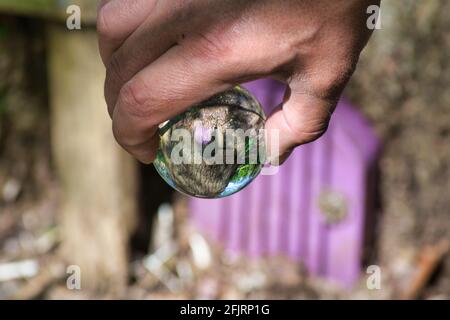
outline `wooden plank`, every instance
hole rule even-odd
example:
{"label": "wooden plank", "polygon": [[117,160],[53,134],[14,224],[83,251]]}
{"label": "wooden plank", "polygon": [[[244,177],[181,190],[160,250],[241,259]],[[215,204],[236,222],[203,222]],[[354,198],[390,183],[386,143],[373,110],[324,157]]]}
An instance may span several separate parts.
{"label": "wooden plank", "polygon": [[64,21],[68,16],[66,12],[69,5],[80,5],[82,21],[86,24],[95,24],[96,16],[97,0],[18,0],[0,0],[0,14],[8,14],[25,16],[46,18],[48,19]]}
{"label": "wooden plank", "polygon": [[79,266],[82,270],[81,287],[108,291],[121,289],[126,284],[128,275],[128,253],[130,234],[134,226],[136,209],[136,163],[114,141],[111,131],[111,124],[103,94],[104,75],[105,71],[98,52],[97,36],[94,30],[89,28],[82,32],[68,32],[64,25],[50,24],[47,36],[48,42],[49,94],[51,110],[51,128],[53,161],[60,184],[61,200],[60,204],[61,234],[62,238],[61,251],[67,263]]}

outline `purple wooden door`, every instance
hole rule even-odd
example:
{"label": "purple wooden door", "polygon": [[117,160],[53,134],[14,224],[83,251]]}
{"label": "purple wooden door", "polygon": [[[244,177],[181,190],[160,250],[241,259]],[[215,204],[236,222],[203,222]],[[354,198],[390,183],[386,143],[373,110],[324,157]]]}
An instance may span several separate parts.
{"label": "purple wooden door", "polygon": [[[376,161],[380,144],[365,120],[347,101],[341,100],[334,115],[328,131],[322,138],[313,143],[297,148],[288,160],[274,176],[260,176],[244,190],[228,198],[209,200],[191,198],[190,203],[191,219],[196,228],[212,241],[219,241],[229,250],[237,254],[245,254],[253,257],[283,254],[297,261],[303,261],[310,273],[328,278],[349,286],[355,281],[360,273],[366,217],[372,213],[370,177]],[[261,102],[267,113],[280,102],[284,93],[284,86],[271,80],[261,80],[245,85]]]}

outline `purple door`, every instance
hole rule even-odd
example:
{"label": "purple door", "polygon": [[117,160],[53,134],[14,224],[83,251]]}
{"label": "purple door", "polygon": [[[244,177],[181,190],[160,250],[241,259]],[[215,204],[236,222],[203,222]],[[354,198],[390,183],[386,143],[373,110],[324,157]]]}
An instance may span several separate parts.
{"label": "purple door", "polygon": [[[349,286],[356,280],[360,273],[366,228],[366,219],[373,214],[373,182],[372,177],[379,150],[379,143],[368,123],[346,100],[341,100],[326,134],[316,142],[297,148],[288,160],[275,175],[267,176],[261,175],[243,191],[227,198],[210,200],[191,198],[190,203],[191,221],[199,231],[212,241],[219,241],[229,250],[237,254],[243,254],[254,257],[283,254],[294,260],[303,262],[310,273],[328,278]],[[284,85],[270,80],[259,80],[245,86],[258,98],[267,112],[281,102],[284,92]]]}

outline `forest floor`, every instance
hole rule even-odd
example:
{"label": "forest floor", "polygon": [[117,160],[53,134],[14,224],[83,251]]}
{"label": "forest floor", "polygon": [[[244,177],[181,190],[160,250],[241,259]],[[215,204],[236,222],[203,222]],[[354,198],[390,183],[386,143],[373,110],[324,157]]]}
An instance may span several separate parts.
{"label": "forest floor", "polygon": [[[36,23],[18,23],[12,18],[0,19],[0,298],[123,298],[231,298],[314,299],[337,298],[374,299],[403,298],[450,299],[450,256],[447,242],[450,238],[450,84],[450,21],[445,14],[450,8],[449,1],[407,2],[397,20],[397,33],[388,30],[376,35],[364,53],[359,67],[346,92],[351,101],[357,104],[372,123],[384,146],[380,162],[381,217],[376,234],[377,244],[373,259],[383,272],[381,290],[367,290],[365,273],[353,289],[348,290],[321,279],[308,276],[302,267],[281,257],[255,261],[229,258],[217,245],[207,244],[211,257],[209,263],[195,259],[195,249],[188,240],[197,234],[186,221],[186,198],[166,194],[164,199],[175,198],[172,203],[175,214],[174,236],[168,241],[174,245],[165,252],[167,259],[163,268],[152,267],[152,251],[135,250],[130,267],[130,286],[122,292],[112,295],[86,291],[66,290],[65,270],[58,258],[58,216],[59,187],[53,172],[50,150],[47,92],[45,75],[43,27]],[[146,217],[155,216],[156,210]]]}

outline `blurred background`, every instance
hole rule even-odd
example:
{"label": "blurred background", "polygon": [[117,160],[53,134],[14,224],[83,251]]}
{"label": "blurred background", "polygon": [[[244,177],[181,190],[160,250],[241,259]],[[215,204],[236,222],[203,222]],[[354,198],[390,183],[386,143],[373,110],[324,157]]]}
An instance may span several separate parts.
{"label": "blurred background", "polygon": [[[103,98],[104,69],[98,56],[95,29],[95,1],[0,0],[0,299],[84,299],[88,298],[163,299],[248,299],[417,299],[450,299],[450,108],[450,0],[385,0],[382,5],[381,26],[363,53],[357,70],[344,94],[346,98],[338,110],[328,133],[319,141],[299,149],[276,177],[261,177],[242,193],[225,200],[199,201],[174,192],[158,175],[152,166],[141,166],[128,157],[114,142]],[[269,109],[280,93],[280,85],[261,83],[248,86]],[[74,3],[81,6],[82,30],[68,30],[66,8]]]}

